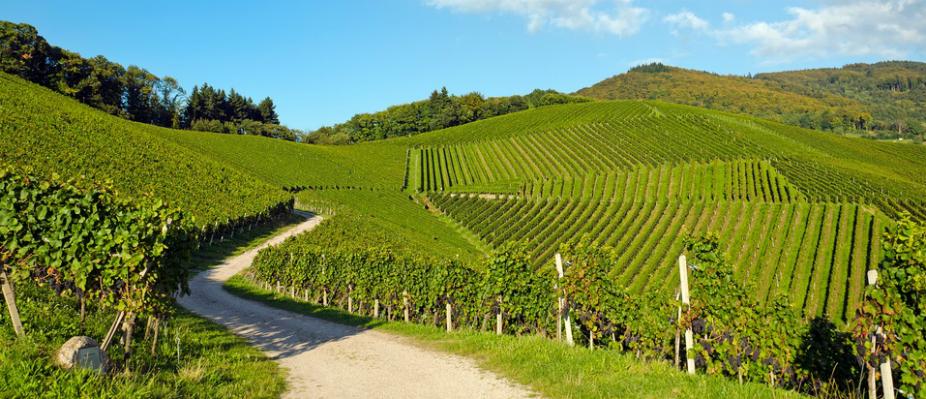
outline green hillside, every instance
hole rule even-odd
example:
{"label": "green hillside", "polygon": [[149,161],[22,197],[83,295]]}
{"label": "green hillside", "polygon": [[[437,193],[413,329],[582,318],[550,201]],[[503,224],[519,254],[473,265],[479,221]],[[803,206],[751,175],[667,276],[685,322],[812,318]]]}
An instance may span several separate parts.
{"label": "green hillside", "polygon": [[722,75],[655,64],[640,66],[582,89],[576,94],[601,99],[654,99],[757,116],[807,128],[859,135],[918,138],[926,131],[922,110],[926,104],[926,64],[914,62],[883,62],[874,64],[853,64],[846,67],[758,74],[752,77]]}
{"label": "green hillside", "polygon": [[[529,240],[535,265],[545,267],[561,243],[588,233],[628,254],[623,269],[613,271],[613,277],[637,290],[671,284],[671,261],[681,250],[681,238],[688,233],[719,232],[742,279],[758,284],[761,300],[785,292],[810,315],[827,314],[840,319],[851,313],[859,292],[860,270],[877,262],[879,228],[904,211],[926,221],[926,147],[848,138],[748,117],[659,102],[613,101],[546,106],[414,136],[348,146],[307,145],[251,136],[221,135],[157,128],[116,118],[6,74],[0,86],[0,105],[17,111],[1,113],[3,161],[34,168],[41,172],[111,180],[127,194],[151,193],[195,214],[202,225],[257,214],[292,197],[281,189],[309,189],[297,196],[302,206],[331,212],[333,229],[425,253],[474,260],[509,240]],[[450,217],[438,216],[425,210],[434,205]],[[505,194],[476,196],[447,193]]]}
{"label": "green hillside", "polygon": [[[865,271],[879,264],[883,230],[904,212],[926,222],[926,147],[846,137],[738,114],[658,101],[605,101],[545,106],[417,135],[346,146],[303,144],[252,136],[212,134],[159,128],[114,117],[16,77],[0,74],[0,157],[4,163],[42,173],[111,181],[123,196],[153,195],[194,214],[200,225],[229,224],[286,209],[292,200],[297,207],[322,213],[328,218],[316,231],[294,238],[278,250],[264,269],[289,276],[327,262],[293,262],[293,248],[325,260],[325,251],[336,249],[346,265],[341,296],[359,282],[358,295],[371,295],[376,283],[395,285],[399,278],[417,282],[421,292],[434,295],[417,315],[426,324],[436,324],[448,298],[461,293],[476,299],[478,278],[490,274],[487,255],[513,241],[526,242],[524,268],[536,279],[550,278],[554,254],[568,241],[585,236],[614,248],[605,278],[645,302],[652,294],[667,302],[677,282],[675,259],[685,251],[684,237],[716,232],[733,269],[734,280],[747,286],[752,300],[765,305],[784,297],[806,320],[821,316],[843,326],[851,319],[862,298]],[[473,328],[486,324],[485,304],[459,299]],[[538,311],[537,333],[552,336],[552,309]],[[375,267],[388,281],[355,274]],[[668,326],[661,317],[656,329]]]}
{"label": "green hillside", "polygon": [[871,114],[875,123],[873,128],[897,133],[901,135],[912,136],[919,135],[920,141],[926,129],[926,117],[922,112],[926,107],[926,63],[907,61],[889,61],[870,64],[850,64],[840,68],[826,68],[757,74],[755,78],[778,86],[783,90],[812,97],[841,96],[864,104]]}
{"label": "green hillside", "polygon": [[192,134],[129,121],[109,115],[42,87],[0,72],[0,156],[3,163],[30,168],[43,175],[57,174],[66,177],[84,177],[89,180],[110,180],[126,196],[152,195],[193,214],[201,226],[220,225],[266,213],[290,201],[287,193],[242,171],[195,151],[166,140],[162,136],[177,133]]}
{"label": "green hillside", "polygon": [[923,221],[926,216],[926,180],[926,147],[853,139],[752,118],[663,103],[619,101],[558,106],[506,116],[415,137],[410,168],[410,188],[430,194],[433,203],[494,248],[512,240],[528,240],[532,259],[538,266],[549,265],[560,244],[584,234],[625,254],[611,276],[635,292],[673,286],[673,259],[681,253],[683,236],[718,232],[741,280],[757,285],[757,299],[764,301],[784,294],[809,317],[823,314],[841,320],[852,315],[861,292],[863,272],[878,262],[880,228],[904,211]]}

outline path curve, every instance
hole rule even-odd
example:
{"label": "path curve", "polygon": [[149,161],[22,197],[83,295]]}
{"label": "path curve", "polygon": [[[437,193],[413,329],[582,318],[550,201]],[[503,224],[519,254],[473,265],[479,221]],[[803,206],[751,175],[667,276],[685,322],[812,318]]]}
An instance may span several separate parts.
{"label": "path curve", "polygon": [[260,249],[280,243],[287,238],[312,229],[320,223],[321,217],[314,216],[259,246],[240,255],[227,259],[224,264],[196,275],[190,282],[191,295],[181,298],[178,303],[193,312],[221,324],[250,341],[287,370],[288,391],[283,397],[290,398],[519,398],[532,396],[528,391],[480,369],[469,359],[422,349],[399,337],[376,331],[360,329],[278,309],[232,295],[222,288],[224,282],[249,266]]}

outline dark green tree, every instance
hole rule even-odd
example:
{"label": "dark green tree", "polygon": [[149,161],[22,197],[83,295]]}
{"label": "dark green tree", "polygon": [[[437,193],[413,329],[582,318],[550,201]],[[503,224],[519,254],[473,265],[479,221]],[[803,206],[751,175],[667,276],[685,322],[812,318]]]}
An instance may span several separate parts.
{"label": "dark green tree", "polygon": [[261,118],[260,120],[265,123],[275,124],[279,124],[278,116],[275,110],[275,105],[270,97],[267,97],[259,103],[258,108]]}

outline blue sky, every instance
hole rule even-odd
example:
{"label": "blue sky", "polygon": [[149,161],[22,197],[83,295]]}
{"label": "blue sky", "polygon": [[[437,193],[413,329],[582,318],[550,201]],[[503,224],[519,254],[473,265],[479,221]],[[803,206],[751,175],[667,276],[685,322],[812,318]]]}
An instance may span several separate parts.
{"label": "blue sky", "polygon": [[525,93],[537,87],[571,92],[628,69],[635,64],[656,60],[674,65],[729,74],[831,66],[888,59],[924,60],[926,49],[926,0],[715,1],[531,0],[274,1],[162,1],[147,3],[132,1],[86,1],[0,0],[0,19],[33,24],[50,43],[90,56],[101,54],[124,65],[140,65],[158,75],[174,75],[186,88],[204,82],[227,89],[232,87],[256,100],[268,95],[275,100],[282,122],[294,128],[311,129],[345,120],[356,113],[376,111],[393,104],[424,98],[434,89],[445,85],[453,94],[477,91],[489,96]]}

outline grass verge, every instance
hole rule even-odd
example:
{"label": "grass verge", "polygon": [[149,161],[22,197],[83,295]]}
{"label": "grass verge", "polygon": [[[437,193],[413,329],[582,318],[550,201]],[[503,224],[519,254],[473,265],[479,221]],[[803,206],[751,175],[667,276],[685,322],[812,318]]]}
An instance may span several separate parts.
{"label": "grass verge", "polygon": [[585,348],[571,348],[560,343],[536,336],[499,336],[489,333],[473,331],[462,331],[447,333],[436,327],[388,321],[350,314],[339,310],[302,302],[261,288],[239,275],[226,282],[225,288],[233,294],[297,313],[364,328],[375,329],[411,338],[415,344],[473,358],[482,367],[530,388],[544,397],[557,398],[601,398],[605,397],[666,398],[797,398],[798,394],[757,384],[743,384],[721,377],[700,375],[691,377],[674,370],[667,364],[640,361],[631,356],[610,350],[589,350]]}
{"label": "grass verge", "polygon": [[[153,356],[150,352],[149,342],[137,337],[134,353],[128,364],[128,371],[119,371],[109,376],[86,370],[65,370],[54,365],[53,359],[58,348],[71,336],[86,335],[99,339],[104,336],[114,313],[89,306],[85,328],[80,328],[76,301],[32,284],[17,284],[17,298],[27,334],[24,338],[16,339],[7,318],[0,320],[0,398],[278,398],[285,388],[284,374],[277,365],[245,341],[216,324],[179,309],[173,317],[161,325],[158,349]],[[122,359],[122,349],[116,341],[107,353],[114,359]]]}
{"label": "grass verge", "polygon": [[[27,335],[17,340],[8,319],[5,304],[0,303],[0,398],[278,398],[285,390],[285,374],[279,366],[253,347],[221,326],[178,308],[176,314],[161,325],[158,348],[155,354],[150,353],[149,341],[142,339],[140,331],[127,370],[105,375],[85,370],[65,370],[54,365],[53,359],[61,345],[72,336],[86,335],[99,340],[104,336],[116,312],[88,304],[85,326],[80,327],[77,302],[72,296],[60,295],[31,283],[17,283],[16,287],[18,303]],[[294,215],[200,249],[190,261],[195,269],[207,269],[228,257],[243,253],[305,218]],[[117,341],[107,352],[113,359],[122,359],[123,350]],[[144,330],[142,321],[138,330]]]}

